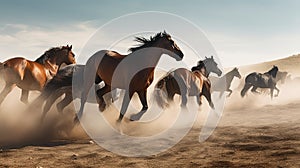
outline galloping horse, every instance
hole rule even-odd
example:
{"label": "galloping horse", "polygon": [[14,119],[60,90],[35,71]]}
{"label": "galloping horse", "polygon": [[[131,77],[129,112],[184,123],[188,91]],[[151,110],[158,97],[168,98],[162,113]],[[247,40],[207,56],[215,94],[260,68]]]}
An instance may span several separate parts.
{"label": "galloping horse", "polygon": [[220,92],[220,96],[222,96],[226,90],[228,92],[230,93],[226,96],[229,97],[232,93],[233,92],[230,88],[232,82],[234,77],[241,79],[241,76],[238,70],[238,68],[234,68],[234,69],[227,73],[223,76],[221,78],[213,77],[210,78],[212,85],[212,92]]}
{"label": "galloping horse", "polygon": [[[57,73],[44,87],[41,94],[33,101],[32,105],[36,107],[36,105],[43,105],[45,101],[47,101],[46,102],[43,109],[43,113],[41,118],[42,122],[43,120],[53,104],[58,98],[65,94],[64,98],[56,105],[57,109],[59,113],[62,113],[64,108],[71,103],[74,99],[79,98],[80,98],[83,85],[83,75],[85,67],[85,65],[74,64],[63,67]],[[96,75],[95,82],[95,90],[101,89],[99,83],[101,82],[100,78]],[[87,102],[92,103],[97,103],[96,101],[92,101],[92,99],[87,99]]]}
{"label": "galloping horse", "polygon": [[[156,101],[160,107],[164,108],[168,106],[168,102],[173,100],[175,94],[180,94],[182,99],[181,102],[181,106],[186,108],[187,100],[187,96],[196,96],[198,104],[201,105],[202,103],[201,98],[202,94],[208,101],[211,108],[214,108],[214,105],[211,99],[211,84],[207,76],[212,72],[217,73],[221,76],[222,72],[217,66],[217,63],[213,59],[213,57],[210,58],[207,58],[203,61],[198,62],[197,66],[192,67],[191,71],[184,68],[179,68],[173,71],[167,73],[162,79],[158,81],[155,87],[155,97]],[[163,95],[166,95],[167,100],[166,101]],[[205,66],[208,65],[208,67]]]}
{"label": "galloping horse", "polygon": [[136,41],[141,43],[141,45],[128,49],[132,52],[127,55],[122,55],[114,51],[102,50],[94,54],[87,62],[84,74],[84,85],[81,100],[81,104],[80,109],[75,120],[76,121],[82,116],[88,93],[94,82],[95,78],[94,74],[96,74],[104,81],[105,85],[104,87],[97,91],[99,106],[105,108],[105,103],[103,97],[103,95],[117,88],[126,90],[119,116],[117,122],[121,122],[126,112],[131,99],[136,91],[143,106],[140,112],[130,117],[130,120],[139,120],[148,109],[147,98],[147,89],[153,81],[155,68],[163,53],[175,58],[178,61],[182,60],[184,55],[180,49],[172,39],[170,35],[165,32],[161,33],[158,33],[149,39],[141,37],[136,37]]}
{"label": "galloping horse", "polygon": [[57,72],[60,67],[62,63],[69,64],[75,64],[75,56],[72,50],[72,46],[67,46],[52,48],[45,52],[44,54],[34,61],[30,61],[24,58],[19,57],[10,59],[0,64],[0,70],[6,84],[4,90],[0,94],[0,105],[4,101],[5,97],[10,93],[15,86],[17,86],[22,89],[21,101],[28,104],[28,95],[30,90],[36,90],[41,91],[47,81],[53,77]]}
{"label": "galloping horse", "polygon": [[253,92],[257,92],[256,89],[259,88],[270,88],[271,94],[271,98],[273,98],[273,94],[274,90],[274,88],[277,92],[276,96],[278,96],[279,92],[279,90],[276,86],[276,78],[275,80],[278,71],[278,67],[277,66],[273,66],[273,68],[267,72],[263,74],[255,72],[252,73],[247,76],[245,80],[245,83],[244,87],[241,92],[241,96],[244,97],[247,91],[253,86],[254,87],[250,90]]}

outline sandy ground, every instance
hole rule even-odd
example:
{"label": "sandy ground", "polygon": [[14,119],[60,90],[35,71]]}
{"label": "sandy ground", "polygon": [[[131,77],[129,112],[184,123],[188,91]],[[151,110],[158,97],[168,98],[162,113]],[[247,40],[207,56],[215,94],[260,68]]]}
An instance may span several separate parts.
{"label": "sandy ground", "polygon": [[[222,117],[218,126],[208,140],[200,143],[198,139],[205,115],[200,114],[194,127],[178,144],[164,152],[154,155],[146,157],[128,157],[117,155],[100,147],[92,141],[90,139],[78,125],[74,130],[72,123],[72,119],[74,112],[72,107],[67,108],[63,117],[56,114],[55,109],[50,112],[47,122],[42,128],[38,128],[37,119],[31,119],[31,115],[36,115],[34,110],[28,110],[24,116],[24,110],[18,109],[26,109],[26,106],[17,102],[16,98],[18,91],[11,94],[0,109],[0,167],[165,167],[169,166],[176,167],[300,167],[300,96],[298,87],[300,83],[291,83],[279,86],[281,90],[279,97],[271,101],[269,95],[256,95],[249,93],[243,100],[239,95],[239,89],[236,89],[231,97],[227,99],[224,111]],[[297,67],[293,66],[293,76],[298,75]],[[236,83],[240,82],[235,78]],[[199,113],[203,112],[199,109]]]}

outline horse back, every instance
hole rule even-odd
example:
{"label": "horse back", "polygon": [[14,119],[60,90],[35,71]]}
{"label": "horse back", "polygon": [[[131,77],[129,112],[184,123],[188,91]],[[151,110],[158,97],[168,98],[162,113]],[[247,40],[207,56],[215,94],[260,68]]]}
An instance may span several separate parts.
{"label": "horse back", "polygon": [[3,63],[3,71],[2,71],[4,78],[7,83],[11,83],[15,84],[21,88],[23,88],[27,90],[41,90],[48,78],[46,72],[44,68],[41,64],[31,61],[21,57],[15,57],[17,58],[12,58],[8,60]]}

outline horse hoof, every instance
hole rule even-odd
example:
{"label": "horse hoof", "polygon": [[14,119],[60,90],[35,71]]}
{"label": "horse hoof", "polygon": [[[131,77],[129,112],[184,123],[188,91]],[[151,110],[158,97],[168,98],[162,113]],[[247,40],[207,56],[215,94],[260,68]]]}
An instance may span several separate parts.
{"label": "horse hoof", "polygon": [[77,125],[79,123],[79,119],[78,116],[75,116],[73,122]]}
{"label": "horse hoof", "polygon": [[187,109],[187,106],[185,105],[181,105],[181,108],[185,110]]}
{"label": "horse hoof", "polygon": [[122,119],[118,118],[116,121],[117,125],[119,125],[121,123]]}
{"label": "horse hoof", "polygon": [[131,121],[136,121],[140,119],[142,117],[136,114],[133,115],[131,115],[130,120]]}
{"label": "horse hoof", "polygon": [[106,104],[102,104],[98,106],[100,112],[103,112],[106,108]]}

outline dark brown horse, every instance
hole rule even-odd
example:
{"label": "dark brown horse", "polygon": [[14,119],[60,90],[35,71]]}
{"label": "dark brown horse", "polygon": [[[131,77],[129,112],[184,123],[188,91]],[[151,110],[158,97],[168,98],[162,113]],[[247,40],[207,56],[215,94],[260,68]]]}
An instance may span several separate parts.
{"label": "dark brown horse", "polygon": [[[155,98],[157,102],[160,107],[164,108],[168,106],[168,102],[173,100],[174,95],[177,94],[181,95],[182,100],[181,101],[181,107],[185,107],[187,103],[187,96],[196,96],[198,104],[201,105],[202,103],[201,98],[202,94],[208,101],[211,108],[215,108],[211,98],[211,83],[207,77],[211,72],[215,73],[220,76],[222,72],[218,67],[216,62],[214,61],[213,57],[207,58],[206,59],[198,62],[197,66],[192,67],[191,71],[184,68],[180,68],[170,72],[165,75],[162,79],[158,81],[155,87]],[[164,99],[167,98],[167,100]]]}
{"label": "dark brown horse", "polygon": [[267,72],[263,73],[264,74],[260,73],[254,72],[248,75],[247,76],[245,79],[245,83],[244,87],[241,92],[241,96],[244,97],[247,91],[252,87],[251,91],[255,93],[256,93],[257,88],[270,88],[271,98],[272,100],[273,96],[274,88],[277,92],[278,93],[274,96],[278,96],[279,92],[279,90],[276,86],[276,78],[278,70],[278,68],[277,66],[273,66],[273,68]]}
{"label": "dark brown horse", "polygon": [[82,116],[88,93],[94,82],[96,73],[104,82],[106,86],[97,91],[97,93],[99,100],[99,106],[105,106],[103,95],[117,88],[126,90],[122,105],[119,117],[117,121],[121,122],[126,112],[131,99],[136,91],[143,106],[140,112],[131,116],[130,120],[139,120],[148,109],[147,98],[147,89],[153,81],[155,68],[163,53],[175,58],[177,61],[182,60],[184,55],[182,52],[172,39],[170,35],[165,32],[161,33],[158,33],[149,39],[136,37],[136,41],[141,43],[141,45],[136,47],[130,48],[131,53],[127,55],[122,55],[114,51],[101,50],[93,55],[87,62],[84,74],[84,85],[81,100],[81,104],[80,109],[77,115],[76,120]]}
{"label": "dark brown horse", "polygon": [[[47,113],[56,100],[64,94],[64,98],[59,102],[58,102],[56,106],[59,113],[62,113],[64,108],[72,102],[75,98],[80,98],[83,85],[84,85],[83,79],[83,75],[85,67],[85,65],[73,64],[64,67],[60,69],[54,77],[47,83],[39,96],[35,99],[31,105],[31,107],[37,108],[38,107],[43,106],[43,113],[41,119],[42,122]],[[95,79],[95,90],[99,90],[101,86],[99,84],[101,81],[97,76]],[[95,98],[95,94],[93,94],[91,99],[87,99],[87,102],[92,103],[98,103],[92,99]]]}
{"label": "dark brown horse", "polygon": [[[206,97],[208,101],[211,108],[214,108],[214,105],[211,99],[210,87],[211,87],[210,81],[208,79],[201,71],[197,70],[195,70],[192,72],[184,68],[179,68],[169,73],[164,77],[160,80],[158,82],[155,87],[155,99],[159,106],[163,108],[165,108],[169,106],[168,102],[173,100],[175,94],[177,94],[181,95],[182,100],[181,101],[181,107],[185,108],[187,104],[187,100],[188,96],[196,96],[198,104],[200,105],[202,104],[201,97],[202,95]],[[162,96],[165,95],[167,96]]]}
{"label": "dark brown horse", "polygon": [[20,87],[18,88],[22,89],[21,101],[28,104],[28,95],[30,90],[36,90],[41,91],[48,80],[52,78],[57,72],[60,67],[63,63],[67,64],[71,64],[75,63],[75,56],[72,50],[72,46],[67,46],[52,48],[45,52],[44,54],[34,61],[31,61],[24,58],[19,57],[10,59],[0,64],[0,74],[2,75],[5,82],[5,86],[3,90],[0,94],[0,105],[4,101],[5,97],[10,93],[15,86]]}

